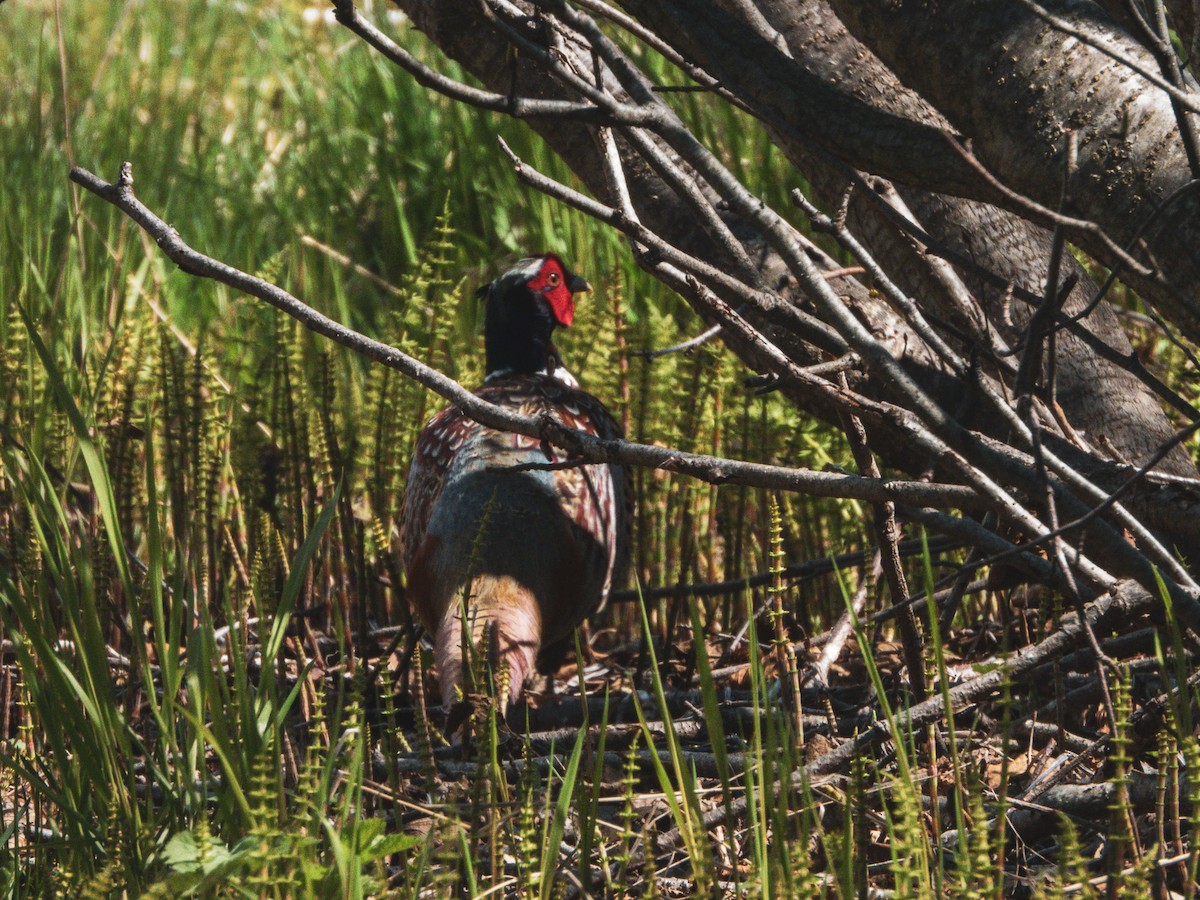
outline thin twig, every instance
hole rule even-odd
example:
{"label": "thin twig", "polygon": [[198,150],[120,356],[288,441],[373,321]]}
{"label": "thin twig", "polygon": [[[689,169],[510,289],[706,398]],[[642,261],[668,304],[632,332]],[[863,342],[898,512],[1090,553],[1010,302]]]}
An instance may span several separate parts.
{"label": "thin twig", "polygon": [[[924,656],[924,642],[913,610],[909,602],[908,585],[904,574],[898,549],[898,533],[894,503],[872,503],[872,525],[878,543],[883,574],[888,585],[892,605],[898,608],[898,622],[905,656],[909,671],[909,682],[916,698],[922,701],[927,695]],[[860,473],[874,477],[879,475],[879,469],[869,445],[867,434],[860,420],[853,416],[847,416],[845,432]]]}
{"label": "thin twig", "polygon": [[721,330],[721,325],[715,325],[694,337],[668,347],[654,350],[630,350],[630,355],[652,361],[659,358],[679,352],[686,352],[702,345],[718,335]]}
{"label": "thin twig", "polygon": [[1098,224],[1092,221],[1062,215],[1011,189],[998,178],[980,161],[971,148],[969,140],[966,144],[953,135],[947,135],[947,141],[963,160],[973,167],[983,179],[1009,203],[1024,215],[1035,220],[1065,227],[1077,232],[1084,232],[1095,236],[1112,256],[1129,270],[1142,277],[1150,278],[1156,273],[1153,269],[1139,262]]}

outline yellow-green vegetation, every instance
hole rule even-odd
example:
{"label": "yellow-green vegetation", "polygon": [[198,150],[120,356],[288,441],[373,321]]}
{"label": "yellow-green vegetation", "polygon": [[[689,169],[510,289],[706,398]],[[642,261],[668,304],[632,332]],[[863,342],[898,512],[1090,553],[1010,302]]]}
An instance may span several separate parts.
{"label": "yellow-green vegetation", "polygon": [[[871,543],[860,505],[716,486],[638,470],[634,571],[645,589],[769,575],[753,587],[700,596],[619,597],[591,625],[594,662],[580,679],[572,663],[560,675],[566,699],[529,708],[516,730],[480,705],[466,747],[448,747],[402,594],[392,547],[413,438],[441,399],[306,332],[262,303],[174,269],[131,222],[69,184],[72,163],[110,178],[130,159],[141,196],[199,250],[280,284],[335,319],[397,346],[472,386],[482,374],[480,315],[472,289],[519,255],[556,249],[594,284],[561,348],[577,375],[641,441],[783,465],[852,465],[840,435],[743,386],[748,372],[717,343],[649,360],[637,351],[669,346],[704,329],[678,300],[638,270],[616,235],[516,184],[494,141],[499,132],[526,161],[570,181],[550,152],[518,123],[472,112],[428,94],[330,22],[322,9],[289,2],[11,3],[0,5],[0,439],[0,896],[616,896],[865,896],[876,887],[903,896],[999,896],[1007,870],[1041,896],[1087,895],[1091,846],[1070,823],[1032,858],[1006,840],[1000,759],[1029,757],[1008,734],[901,733],[880,759],[856,761],[843,779],[792,780],[812,751],[799,732],[897,686],[891,627],[867,622],[881,595],[868,566],[850,556],[824,577],[788,578],[782,565],[861,551]],[[691,94],[679,102],[755,191],[780,201],[797,180],[758,131]],[[799,691],[799,669],[821,652],[801,640],[828,630],[861,586],[870,599],[858,631],[860,653],[840,662],[845,695]],[[1197,767],[1176,763],[1162,796],[1177,812],[1163,832],[1194,879]],[[1154,853],[1141,843],[1125,786],[1110,811],[1131,893],[1153,883]],[[1190,728],[1160,751],[1164,759],[1200,759]],[[909,576],[932,592],[938,559],[926,550]],[[1131,778],[1128,722],[1120,722],[1117,777]],[[432,57],[421,37],[391,19],[396,38]],[[994,606],[968,602],[965,621],[994,616]],[[929,669],[944,688],[948,662],[939,650]],[[675,852],[656,843],[675,829]],[[579,704],[580,680],[596,701]]]}

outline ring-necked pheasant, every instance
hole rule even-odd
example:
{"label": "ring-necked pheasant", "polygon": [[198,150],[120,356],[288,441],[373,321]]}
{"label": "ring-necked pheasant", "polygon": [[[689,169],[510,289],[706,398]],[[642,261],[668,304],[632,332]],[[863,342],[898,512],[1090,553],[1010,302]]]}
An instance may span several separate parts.
{"label": "ring-necked pheasant", "polygon": [[[547,464],[564,457],[533,438],[486,428],[449,406],[426,423],[417,440],[401,514],[400,541],[408,601],[433,636],[442,697],[448,705],[463,681],[462,612],[465,607],[473,645],[488,656],[495,672],[504,661],[510,674],[509,701],[516,699],[535,665],[544,672],[582,620],[600,607],[626,564],[628,472],[606,463],[553,468]],[[477,396],[529,415],[549,414],[565,425],[607,438],[621,436],[621,429],[597,399],[581,390],[550,340],[555,326],[570,326],[574,317],[574,295],[590,287],[554,253],[525,260],[477,292],[485,301],[486,379]],[[478,647],[485,630],[490,636],[490,647]]]}

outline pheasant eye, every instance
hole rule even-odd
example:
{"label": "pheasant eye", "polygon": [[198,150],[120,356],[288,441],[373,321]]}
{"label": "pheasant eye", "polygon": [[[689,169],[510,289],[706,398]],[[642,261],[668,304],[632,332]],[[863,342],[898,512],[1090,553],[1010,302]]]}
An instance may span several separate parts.
{"label": "pheasant eye", "polygon": [[561,280],[560,275],[556,272],[551,272],[548,276],[548,282],[550,286],[557,286]]}

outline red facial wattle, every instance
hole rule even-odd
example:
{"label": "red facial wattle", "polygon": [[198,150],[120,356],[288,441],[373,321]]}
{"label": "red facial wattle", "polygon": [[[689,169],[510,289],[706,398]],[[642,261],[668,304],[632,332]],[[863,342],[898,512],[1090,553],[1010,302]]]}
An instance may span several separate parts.
{"label": "red facial wattle", "polygon": [[587,289],[586,283],[582,279],[567,272],[561,260],[556,255],[548,255],[535,276],[526,284],[529,289],[545,297],[558,324],[568,328],[573,322],[575,310],[573,295],[575,291]]}
{"label": "red facial wattle", "polygon": [[557,322],[564,327],[569,327],[573,322],[575,311],[573,297],[563,285],[546,295]]}

